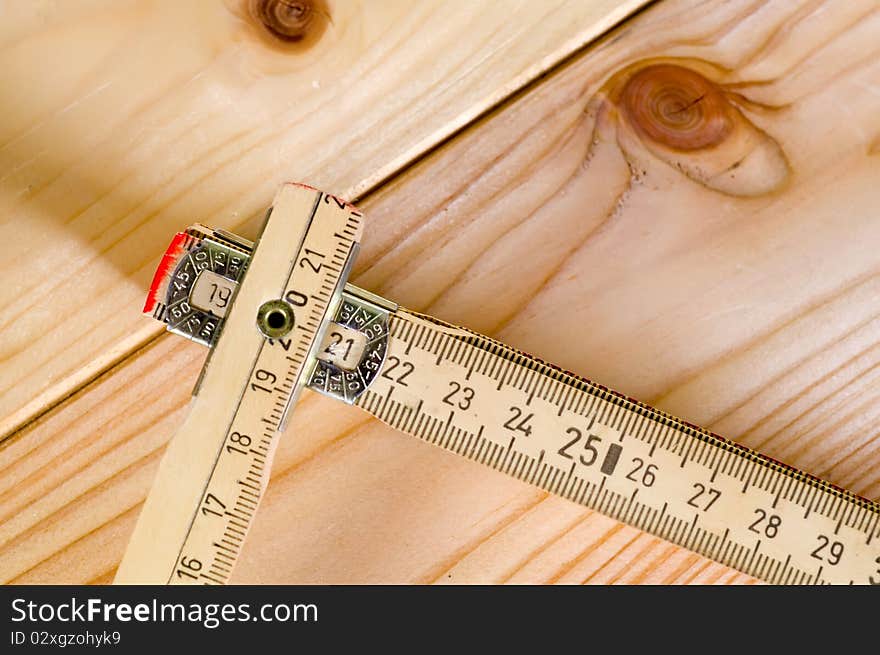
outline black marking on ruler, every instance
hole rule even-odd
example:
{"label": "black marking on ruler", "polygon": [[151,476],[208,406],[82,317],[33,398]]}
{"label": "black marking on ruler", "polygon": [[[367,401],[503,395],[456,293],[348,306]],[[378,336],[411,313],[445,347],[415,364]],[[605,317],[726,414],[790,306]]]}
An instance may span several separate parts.
{"label": "black marking on ruler", "polygon": [[874,519],[873,526],[869,523],[867,534],[866,545],[870,545],[872,540],[875,535],[876,529],[878,527],[878,523],[880,523],[880,513],[874,513]]}
{"label": "black marking on ruler", "polygon": [[381,408],[381,409],[376,413],[381,416],[385,416],[385,411],[391,399],[391,397],[395,389],[394,385],[390,385],[389,390],[386,396],[385,395],[385,400]]}
{"label": "black marking on ruler", "polygon": [[466,457],[469,450],[472,449],[472,446],[475,440],[476,434],[470,433],[464,443],[461,445],[459,453]]}
{"label": "black marking on ruler", "polygon": [[558,412],[557,416],[561,417],[565,410],[569,398],[574,389],[573,387],[567,386],[564,394],[562,394],[559,400],[559,405]]}
{"label": "black marking on ruler", "polygon": [[699,553],[704,554],[706,553],[708,548],[706,544],[707,540],[713,535],[707,530],[701,528],[697,528],[697,532],[699,533],[699,539],[694,544],[694,550]]}
{"label": "black marking on ruler", "polygon": [[557,405],[566,390],[565,385],[555,378],[548,378],[549,381],[548,386],[548,390],[544,398],[552,405]]}
{"label": "black marking on ruler", "polygon": [[748,563],[743,570],[751,571],[755,559],[758,553],[758,551],[761,545],[761,541],[759,538],[751,552],[751,555],[749,559]]}
{"label": "black marking on ruler", "polygon": [[474,361],[478,355],[473,354],[473,350],[469,355],[467,359],[467,371],[465,377],[465,381],[469,381],[474,369]]}
{"label": "black marking on ruler", "polygon": [[721,562],[720,557],[721,551],[723,547],[729,536],[730,529],[728,527],[723,534],[720,539],[715,542],[712,547],[714,549],[711,551],[710,557],[715,560]]}
{"label": "black marking on ruler", "polygon": [[426,344],[424,348],[426,352],[433,354],[435,345],[441,340],[444,335],[442,332],[432,331],[429,333],[429,337]]}
{"label": "black marking on ruler", "polygon": [[787,482],[791,482],[791,478],[786,478],[781,482],[775,479],[776,489],[773,502],[771,506],[772,510],[776,508],[780,499],[784,492],[787,488]]}
{"label": "black marking on ruler", "polygon": [[503,364],[503,360],[491,354],[487,357],[481,370],[481,373],[486,377],[490,379],[495,379],[495,371]]}
{"label": "black marking on ruler", "polygon": [[532,371],[524,365],[524,360],[521,356],[517,356],[514,362],[515,367],[512,374],[507,382],[508,386],[520,390],[522,389],[524,380]]}
{"label": "black marking on ruler", "polygon": [[644,525],[642,518],[644,514],[648,507],[645,503],[638,503],[638,511],[633,520],[633,524],[641,529]]}
{"label": "black marking on ruler", "polygon": [[407,331],[406,340],[407,346],[405,350],[405,355],[409,355],[413,344],[415,341],[415,339],[410,339],[411,333],[414,332],[418,332],[421,327],[411,323],[410,325],[411,329]]}
{"label": "black marking on ruler", "polygon": [[633,490],[633,491],[628,500],[626,505],[626,509],[620,511],[624,512],[623,516],[626,516],[626,514],[630,509],[635,501],[639,491],[639,489],[637,488]]}
{"label": "black marking on ruler", "polygon": [[448,355],[446,347],[448,343],[447,335],[443,334],[439,342],[440,346],[437,350],[437,356],[436,360],[435,365],[438,366],[442,363],[444,356]]}
{"label": "black marking on ruler", "polygon": [[751,462],[747,462],[747,463],[744,469],[744,483],[741,493],[745,494],[752,482],[754,476],[755,468],[754,466],[751,466]]}
{"label": "black marking on ruler", "polygon": [[597,413],[597,420],[602,424],[607,424],[606,417],[609,411],[609,404],[603,403],[602,407]]}
{"label": "black marking on ruler", "polygon": [[[849,528],[849,521],[856,506],[848,504],[838,508],[837,512],[840,517],[837,523],[837,526],[835,530],[835,534],[838,534],[839,530],[842,525],[847,525]],[[843,499],[838,498],[839,503]]]}
{"label": "black marking on ruler", "polygon": [[775,562],[768,573],[766,579],[772,584],[778,584],[781,577],[789,565],[791,560],[791,554],[789,553],[784,562],[777,560]]}
{"label": "black marking on ruler", "polygon": [[244,538],[245,534],[243,530],[238,529],[231,524],[229,521],[225,529],[229,532],[235,533],[236,535],[240,535],[240,538]]}
{"label": "black marking on ruler", "polygon": [[[813,508],[813,496],[815,495],[816,489],[815,487],[807,487],[807,497],[805,500],[805,509],[804,519],[808,518]],[[800,493],[798,499],[800,500]]]}
{"label": "black marking on ruler", "polygon": [[530,406],[533,400],[536,393],[538,384],[538,380],[535,378],[534,383],[530,384],[530,391],[526,401],[526,406]]}
{"label": "black marking on ruler", "polygon": [[513,365],[509,360],[506,360],[504,364],[502,365],[501,370],[498,376],[498,381],[497,390],[500,391],[503,386],[505,381],[505,377],[507,373]]}
{"label": "black marking on ruler", "polygon": [[862,517],[859,521],[859,524],[857,530],[869,534],[867,529],[871,522],[872,514],[866,507]]}
{"label": "black marking on ruler", "polygon": [[535,466],[535,459],[530,457],[526,457],[526,462],[529,464],[522,470],[522,480],[529,481],[532,470]]}
{"label": "black marking on ruler", "polygon": [[620,428],[620,436],[618,440],[622,442],[629,431],[631,426],[633,423],[633,417],[639,417],[635,420],[641,419],[638,415],[628,411],[625,411],[625,422],[621,419],[622,424]]}
{"label": "black marking on ruler", "polygon": [[616,443],[611,443],[609,447],[600,469],[603,474],[608,475],[612,475],[616,467],[620,455],[622,451],[622,447]]}
{"label": "black marking on ruler", "polygon": [[833,511],[830,506],[832,502],[837,498],[829,494],[823,494],[821,501],[816,501],[821,503],[821,508],[817,511],[828,518],[832,518]]}
{"label": "black marking on ruler", "polygon": [[393,410],[391,414],[388,419],[388,423],[392,425],[397,425],[397,419],[399,414],[401,410],[404,406],[399,403],[395,402],[391,404]]}
{"label": "black marking on ruler", "polygon": [[436,436],[435,432],[439,421],[434,417],[426,414],[427,420],[424,433],[423,432],[422,438],[426,441],[433,444],[436,440]]}
{"label": "black marking on ruler", "polygon": [[417,415],[418,416],[422,409],[424,402],[423,400],[419,400],[419,402],[410,418],[408,428],[404,428],[408,431],[412,431],[412,428],[416,420]]}
{"label": "black marking on ruler", "polygon": [[610,417],[608,417],[607,424],[614,429],[621,432],[621,424],[623,416],[629,413],[621,406],[616,406],[612,408],[612,413]]}
{"label": "black marking on ruler", "polygon": [[517,381],[517,390],[523,391],[528,388],[531,383],[531,380],[535,377],[536,373],[533,369],[527,367],[523,367],[524,374]]}
{"label": "black marking on ruler", "polygon": [[481,425],[478,431],[475,436],[474,443],[472,451],[472,456],[478,445],[482,439],[484,442],[485,440],[482,435],[483,435],[485,425]]}
{"label": "black marking on ruler", "polygon": [[491,356],[488,351],[480,351],[477,357],[474,361],[473,365],[473,369],[482,374],[486,365],[490,360]]}
{"label": "black marking on ruler", "polygon": [[222,556],[219,553],[215,552],[213,560],[210,567],[215,572],[227,575],[231,573],[231,568],[229,562],[218,561],[218,556]]}
{"label": "black marking on ruler", "polygon": [[647,437],[647,431],[646,426],[650,423],[644,415],[639,415],[636,422],[631,429],[631,435],[640,441],[645,442]]}
{"label": "black marking on ruler", "polygon": [[499,462],[505,453],[504,449],[498,445],[495,450],[494,454],[490,462],[490,466],[495,469],[499,469]]}
{"label": "black marking on ruler", "polygon": [[214,542],[212,545],[216,548],[222,551],[226,551],[234,555],[238,552],[229,546],[230,545],[225,545],[219,542]]}
{"label": "black marking on ruler", "polygon": [[606,481],[607,477],[602,477],[599,485],[594,487],[594,494],[591,494],[590,500],[588,502],[592,505],[596,502],[603,491],[605,486]]}
{"label": "black marking on ruler", "polygon": [[649,452],[649,457],[653,457],[655,451],[662,438],[665,436],[665,431],[668,426],[664,423],[657,422],[660,426],[654,434],[654,439],[652,443],[651,448]]}
{"label": "black marking on ruler", "polygon": [[554,387],[555,381],[552,377],[545,376],[540,377],[540,384],[535,387],[538,391],[537,395],[542,399],[549,402],[551,392]]}
{"label": "black marking on ruler", "polygon": [[713,453],[719,449],[713,448],[711,444],[701,440],[700,445],[700,449],[697,455],[696,459],[700,464],[700,466],[706,466],[709,460],[709,456]]}
{"label": "black marking on ruler", "polygon": [[684,437],[687,439],[687,446],[682,450],[684,451],[681,459],[680,468],[684,468],[692,451],[693,446],[697,441],[688,437]]}

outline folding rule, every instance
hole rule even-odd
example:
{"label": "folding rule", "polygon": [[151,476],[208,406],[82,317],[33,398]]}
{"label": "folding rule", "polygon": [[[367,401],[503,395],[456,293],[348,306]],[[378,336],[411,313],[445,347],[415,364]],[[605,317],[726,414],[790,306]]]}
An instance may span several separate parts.
{"label": "folding rule", "polygon": [[144,309],[174,332],[211,348],[197,386],[189,415],[169,445],[116,577],[116,584],[222,584],[229,579],[264,490],[275,444],[303,386],[345,403],[354,404],[398,430],[491,467],[774,584],[880,584],[880,505],[481,335],[408,310],[346,282],[361,233],[361,213],[339,198],[303,185],[287,184],[279,191],[257,244],[199,224],[175,236],[158,269]]}

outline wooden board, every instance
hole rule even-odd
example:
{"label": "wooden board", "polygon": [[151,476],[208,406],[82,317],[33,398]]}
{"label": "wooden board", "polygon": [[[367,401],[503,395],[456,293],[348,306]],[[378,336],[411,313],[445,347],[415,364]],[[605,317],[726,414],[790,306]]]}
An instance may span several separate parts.
{"label": "wooden board", "polygon": [[0,248],[4,284],[0,292],[0,440],[159,333],[158,326],[144,323],[139,314],[142,294],[169,233],[195,221],[250,233],[281,182],[301,179],[351,198],[370,188],[644,4],[645,0],[570,2],[506,2],[301,0],[305,13],[286,13],[282,0],[128,1],[106,0],[46,5],[21,0],[4,4],[0,41],[0,82],[3,119],[0,128]]}
{"label": "wooden board", "polygon": [[[355,282],[406,305],[485,332],[873,498],[880,496],[880,442],[873,427],[880,412],[880,324],[876,317],[880,117],[880,14],[874,2],[704,3],[662,1],[402,174],[362,203],[368,219]],[[385,428],[358,411],[306,393],[277,452],[272,481],[234,582],[752,582],[747,577]],[[3,579],[18,582],[108,582],[112,577],[168,437],[183,419],[190,389],[205,355],[199,348],[168,336],[155,340],[8,441],[0,453],[0,569]]]}

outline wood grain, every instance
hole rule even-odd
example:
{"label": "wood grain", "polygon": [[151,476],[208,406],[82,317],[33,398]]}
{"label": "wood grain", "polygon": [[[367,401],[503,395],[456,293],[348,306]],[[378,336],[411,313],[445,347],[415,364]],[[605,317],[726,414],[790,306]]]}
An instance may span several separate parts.
{"label": "wood grain", "polygon": [[290,12],[281,0],[205,0],[200,2],[113,0],[44,5],[24,0],[4,4],[0,41],[0,260],[4,284],[0,292],[0,439],[157,335],[159,326],[143,323],[137,309],[168,234],[195,220],[248,233],[247,220],[262,214],[281,182],[302,179],[350,198],[361,194],[644,4],[644,0],[541,3],[497,0],[489,3],[332,0],[301,0],[308,12]]}
{"label": "wood grain", "polygon": [[[874,2],[679,2],[664,0],[409,169],[362,203],[368,221],[355,283],[409,306],[479,330],[875,499],[880,495],[880,320],[875,307],[880,283],[876,261],[880,120],[880,12]],[[234,582],[369,582],[750,583],[753,579],[383,427],[355,409],[306,393],[278,450],[270,486]],[[12,582],[106,582],[112,577],[167,438],[180,422],[204,352],[169,335],[149,344],[9,440],[0,452],[0,571]]]}

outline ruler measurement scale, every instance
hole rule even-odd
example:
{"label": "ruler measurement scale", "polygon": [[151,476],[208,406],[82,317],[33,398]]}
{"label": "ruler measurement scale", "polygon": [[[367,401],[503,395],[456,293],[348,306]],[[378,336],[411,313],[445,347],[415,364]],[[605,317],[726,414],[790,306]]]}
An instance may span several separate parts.
{"label": "ruler measurement scale", "polygon": [[[251,259],[236,296],[232,286],[226,298],[229,306],[221,334],[200,377],[189,416],[169,446],[115,579],[115,583],[216,584],[227,582],[268,479],[268,466],[287,412],[308,375],[312,351],[321,338],[355,254],[361,230],[361,214],[334,197],[301,185],[285,185],[276,197],[260,241]],[[241,249],[236,237],[210,232],[203,247],[193,247],[193,240],[174,239],[190,250],[177,253],[182,262],[167,282],[169,303],[160,308],[174,330],[187,330],[196,341],[203,337],[202,325],[218,320],[209,309],[195,306],[194,291],[200,287],[189,266],[203,262],[198,274],[214,274],[215,258],[199,256],[217,246],[211,240],[230,238]],[[268,340],[257,325],[260,312],[285,297],[289,300],[281,306],[292,317],[286,333]],[[201,302],[209,304],[221,298],[224,282],[215,280],[216,287]],[[179,296],[176,283],[192,285],[189,294]]]}
{"label": "ruler measurement scale", "polygon": [[880,583],[879,509],[872,503],[587,381],[549,366],[486,338],[402,310],[392,318],[388,350],[391,372],[385,371],[355,403],[397,429],[583,505],[771,583]]}
{"label": "ruler measurement scale", "polygon": [[[478,334],[414,312],[345,283],[360,233],[360,214],[339,199],[304,186],[286,185],[275,201],[260,247],[232,235],[197,225],[174,239],[157,273],[145,310],[167,323],[169,330],[214,348],[205,366],[192,412],[169,448],[115,582],[223,583],[229,578],[264,488],[277,434],[301,386],[360,407],[397,429],[593,509],[771,583],[880,584],[880,505]],[[290,317],[289,333],[281,339],[265,321],[267,305]],[[334,248],[336,260],[327,268],[313,260]],[[285,278],[269,269],[284,261]],[[332,225],[333,214],[349,221],[342,227]],[[167,288],[165,303],[157,302],[159,288]]]}
{"label": "ruler measurement scale", "polygon": [[[269,473],[266,467],[300,376],[305,366],[311,344],[315,339],[325,312],[330,304],[336,283],[350,261],[348,243],[351,237],[345,237],[334,249],[331,261],[325,268],[333,274],[329,280],[312,279],[312,285],[293,274],[285,287],[298,290],[312,286],[310,296],[319,302],[312,305],[307,319],[296,327],[304,333],[293,348],[293,340],[286,342],[275,340],[262,344],[250,377],[253,381],[245,387],[238,404],[239,410],[227,433],[225,443],[219,451],[200,506],[180,551],[177,564],[168,581],[170,585],[186,577],[222,585],[229,577],[261,498]],[[307,238],[304,246],[320,247]],[[222,521],[209,520],[209,515],[219,517]],[[273,372],[284,370],[283,377]],[[234,502],[228,506],[229,498],[234,498]]]}

